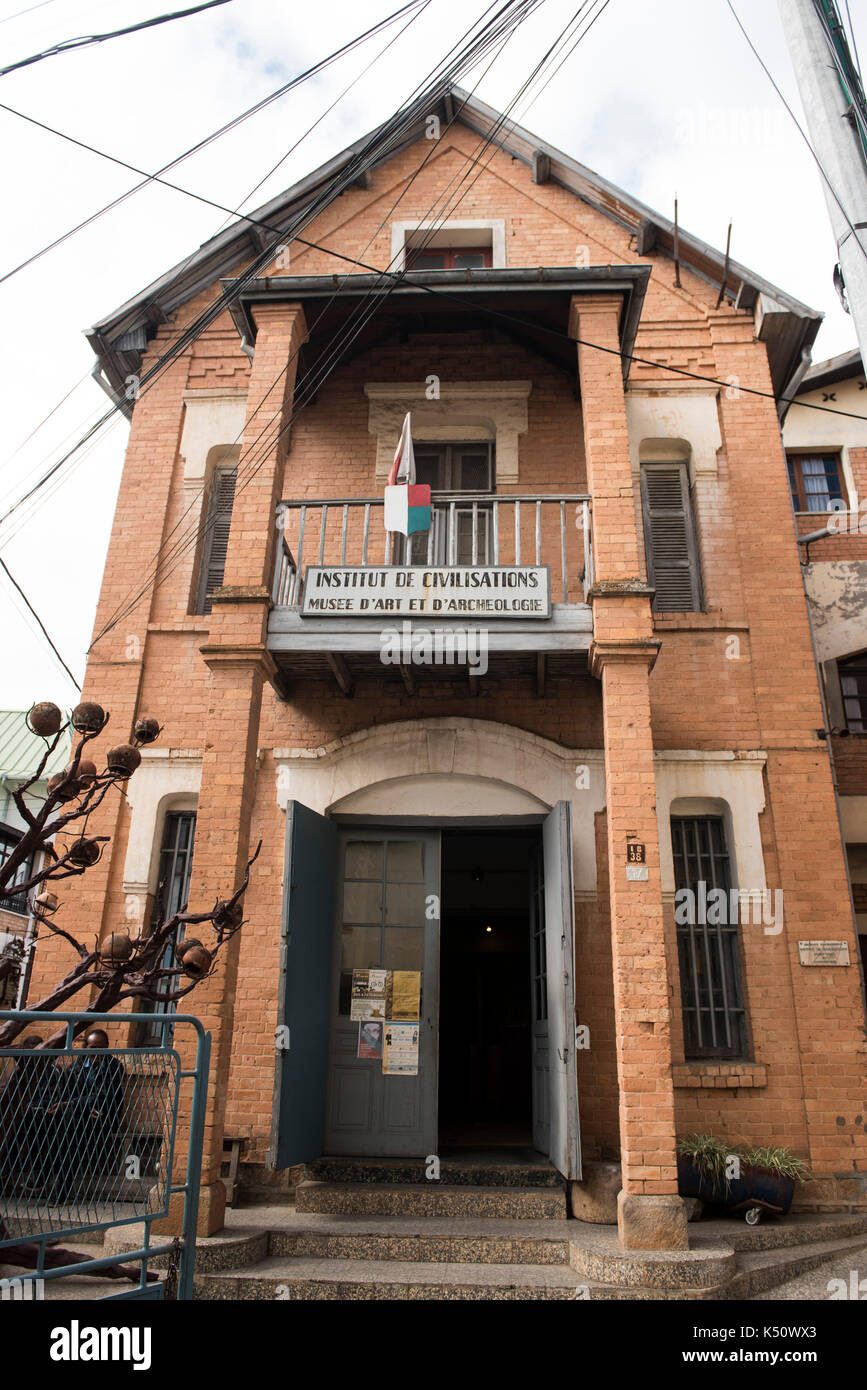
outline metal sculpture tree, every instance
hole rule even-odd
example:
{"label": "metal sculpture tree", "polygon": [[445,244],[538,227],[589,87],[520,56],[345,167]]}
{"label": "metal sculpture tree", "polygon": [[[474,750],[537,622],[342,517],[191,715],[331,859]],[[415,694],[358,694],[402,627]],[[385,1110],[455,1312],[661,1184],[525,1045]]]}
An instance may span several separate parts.
{"label": "metal sculpture tree", "polygon": [[[74,709],[69,723],[79,736],[67,769],[49,779],[43,805],[35,812],[27,802],[26,793],[39,781],[66,728],[60,708],[48,701],[33,706],[26,719],[30,730],[45,740],[45,751],[31,777],[17,787],[12,796],[27,829],[0,869],[0,905],[12,898],[32,893],[31,906],[39,927],[68,942],[79,958],[71,970],[30,1008],[49,1012],[65,1006],[82,991],[88,991],[88,1012],[107,1012],[128,999],[171,1007],[212,973],[219,948],[243,926],[242,900],[262,842],[248,861],[240,884],[230,898],[218,901],[208,912],[190,913],[185,907],[134,938],[124,929],[87,945],[53,920],[60,903],[47,884],[86,873],[100,860],[109,836],[87,836],[87,821],[114,787],[122,788],[141,763],[140,747],[154,742],[162,730],[155,719],[138,718],[127,742],[109,748],[103,772],[85,754],[88,744],[104,730],[110,716],[97,704],[85,701]],[[28,1026],[21,1020],[8,1020],[0,1026],[0,1047],[9,1046]],[[215,933],[210,946],[195,937],[177,943],[180,928],[207,926]],[[64,1024],[40,1045],[47,1048],[61,1045],[67,1031]],[[77,832],[73,842],[58,849],[58,837],[71,826]],[[31,863],[31,871],[25,879],[15,882],[22,866]],[[74,1029],[76,1035],[88,1027],[86,1016]]]}

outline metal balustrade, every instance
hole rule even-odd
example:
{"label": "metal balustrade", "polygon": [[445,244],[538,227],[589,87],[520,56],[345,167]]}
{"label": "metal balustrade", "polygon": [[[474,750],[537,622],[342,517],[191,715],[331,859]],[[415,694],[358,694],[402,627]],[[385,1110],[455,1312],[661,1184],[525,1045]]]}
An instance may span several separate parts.
{"label": "metal balustrade", "polygon": [[593,577],[590,500],[587,494],[503,495],[439,494],[434,498],[431,529],[406,538],[384,531],[382,519],[384,498],[284,500],[277,507],[277,524],[281,532],[272,591],[274,606],[296,608],[301,604],[305,566],[481,566],[544,565],[550,567],[552,601],[564,604],[585,603]]}

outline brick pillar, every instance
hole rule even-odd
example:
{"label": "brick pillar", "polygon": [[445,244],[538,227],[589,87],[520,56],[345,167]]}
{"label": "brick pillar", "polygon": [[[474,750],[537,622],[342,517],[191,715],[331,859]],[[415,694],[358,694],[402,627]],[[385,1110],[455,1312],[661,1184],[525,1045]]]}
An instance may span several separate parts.
{"label": "brick pillar", "polygon": [[[274,675],[274,663],[267,650],[267,622],[270,605],[270,581],[277,537],[275,510],[283,480],[287,439],[275,439],[274,423],[285,423],[291,414],[298,349],[307,331],[299,304],[263,306],[255,310],[257,337],[223,587],[215,595],[209,638],[200,650],[212,674],[191,883],[191,911],[202,911],[234,892],[250,852],[249,837],[255,789],[259,723],[264,682]],[[223,1226],[226,1191],[219,1177],[232,1040],[240,935],[234,936],[222,950],[215,973],[196,990],[190,1003],[213,1039],[203,1160],[199,1232],[209,1235]]]}
{"label": "brick pillar", "polygon": [[[577,340],[588,488],[592,496],[595,581],[590,593],[594,628],[590,657],[592,673],[602,680],[614,994],[623,1188],[617,1201],[620,1242],[627,1248],[688,1248],[685,1207],[677,1192],[675,1111],[671,1062],[671,984],[668,977],[663,922],[649,680],[660,642],[654,638],[650,604],[652,592],[640,579],[639,550],[618,333],[620,296],[573,298],[570,332]],[[646,864],[627,868],[627,844],[644,844]],[[584,345],[584,341],[614,350],[606,353]]]}

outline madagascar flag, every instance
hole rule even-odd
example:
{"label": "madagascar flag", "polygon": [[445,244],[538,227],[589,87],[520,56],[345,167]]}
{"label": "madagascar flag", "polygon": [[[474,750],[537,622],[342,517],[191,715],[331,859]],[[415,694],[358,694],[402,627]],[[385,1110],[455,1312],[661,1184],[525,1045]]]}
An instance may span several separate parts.
{"label": "madagascar flag", "polygon": [[414,533],[429,530],[431,523],[431,490],[428,484],[386,485],[384,503],[384,522],[386,530],[399,533],[408,536]]}

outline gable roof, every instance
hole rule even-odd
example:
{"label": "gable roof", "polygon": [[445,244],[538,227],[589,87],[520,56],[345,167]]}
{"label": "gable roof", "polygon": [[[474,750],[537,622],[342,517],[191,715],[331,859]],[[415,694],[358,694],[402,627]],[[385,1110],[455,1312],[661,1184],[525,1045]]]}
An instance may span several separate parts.
{"label": "gable roof", "polygon": [[[281,232],[337,174],[351,164],[385,126],[379,126],[288,189],[205,242],[196,251],[86,332],[97,358],[93,376],[130,415],[133,403],[123,400],[126,377],[140,370],[142,352],[159,324],[186,302],[264,250],[269,235],[257,222]],[[532,169],[535,183],[555,182],[635,235],[639,257],[655,252],[674,259],[675,224],[608,181],[458,87],[450,87],[435,110],[444,125],[457,120]],[[823,316],[734,260],[678,227],[677,239],[679,263],[718,288],[725,272],[725,295],[736,307],[754,312],[758,337],[766,343],[775,390],[780,394],[809,364],[809,351]],[[389,143],[383,154],[369,163],[368,170],[386,162],[424,134],[429,112],[407,128],[400,144]]]}

